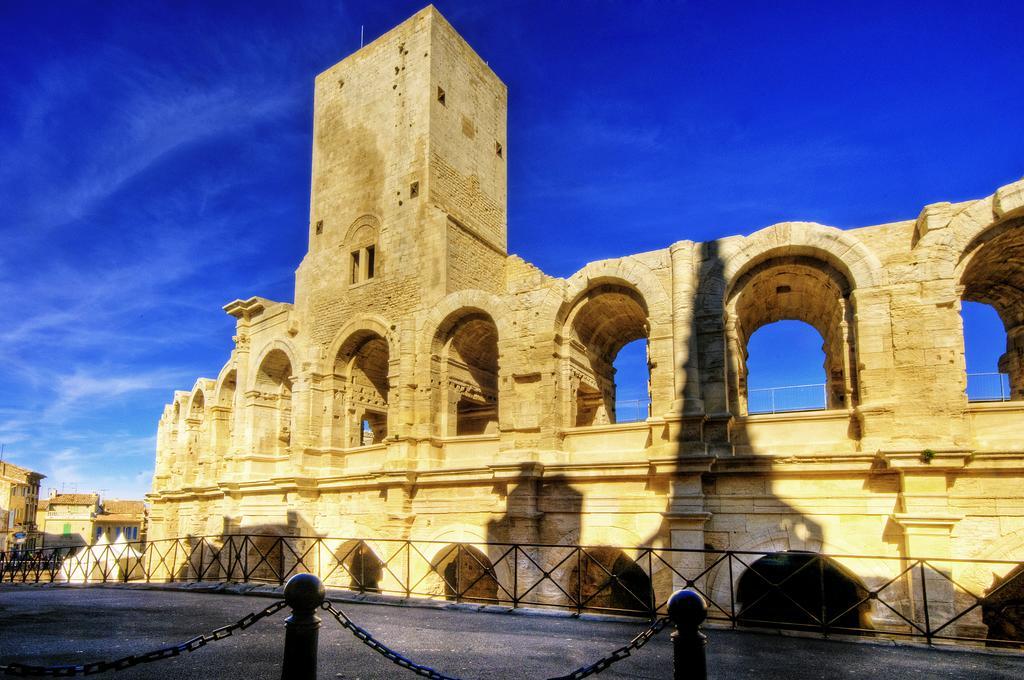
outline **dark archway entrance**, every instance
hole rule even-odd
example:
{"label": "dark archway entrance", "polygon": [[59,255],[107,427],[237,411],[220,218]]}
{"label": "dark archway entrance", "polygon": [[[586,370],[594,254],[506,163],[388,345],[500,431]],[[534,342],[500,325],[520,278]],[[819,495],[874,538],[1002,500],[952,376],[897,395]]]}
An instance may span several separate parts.
{"label": "dark archway entrance", "polygon": [[988,628],[987,638],[990,640],[989,645],[998,645],[1000,641],[1015,641],[1019,643],[1024,642],[1024,565],[1020,565],[1003,578],[996,581],[982,603],[983,621]]}
{"label": "dark archway entrance", "polygon": [[619,549],[607,547],[582,549],[578,567],[574,568],[569,578],[568,591],[580,609],[603,610],[615,612],[649,612],[653,607],[653,593],[650,579],[640,566]]}
{"label": "dark archway entrance", "polygon": [[492,563],[486,555],[474,546],[462,544],[453,544],[442,550],[440,559],[435,561],[435,571],[442,576],[446,600],[450,600],[498,603],[498,583]]}
{"label": "dark archway entrance", "polygon": [[738,607],[737,622],[741,625],[781,627],[804,629],[843,629],[858,630],[870,627],[869,604],[866,600],[867,590],[835,561],[823,555],[797,551],[768,554],[754,561],[741,576],[736,591],[736,598]]}

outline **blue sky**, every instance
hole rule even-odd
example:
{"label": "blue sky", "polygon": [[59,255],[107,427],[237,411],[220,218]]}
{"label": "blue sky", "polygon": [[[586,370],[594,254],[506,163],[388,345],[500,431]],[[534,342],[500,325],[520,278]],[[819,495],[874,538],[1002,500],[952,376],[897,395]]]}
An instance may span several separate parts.
{"label": "blue sky", "polygon": [[[6,318],[0,330],[0,436],[6,459],[41,470],[55,488],[104,491],[107,496],[141,496],[150,485],[156,421],[174,389],[189,389],[196,376],[215,376],[229,354],[234,322],[219,309],[229,300],[256,294],[288,302],[307,234],[313,76],[358,48],[361,24],[369,41],[422,7],[420,2],[242,2],[108,3],[62,1],[58,3],[3,2],[0,7],[0,291]],[[509,248],[550,273],[566,277],[588,261],[659,248],[683,238],[703,240],[753,231],[777,221],[802,219],[849,227],[915,217],[924,203],[979,198],[1024,175],[1024,48],[1021,3],[895,3],[441,2],[437,6],[509,86]],[[765,375],[765,385],[792,384],[801,367]],[[999,334],[978,325],[981,343]]]}

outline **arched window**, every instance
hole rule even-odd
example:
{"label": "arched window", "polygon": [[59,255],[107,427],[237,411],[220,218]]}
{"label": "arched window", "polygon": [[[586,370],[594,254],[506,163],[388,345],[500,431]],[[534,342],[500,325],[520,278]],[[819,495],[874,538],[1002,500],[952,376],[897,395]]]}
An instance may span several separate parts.
{"label": "arched window", "polygon": [[388,416],[390,352],[387,341],[379,335],[371,331],[358,331],[348,338],[341,346],[335,360],[334,375],[334,403],[332,423],[332,445],[339,447],[355,447],[382,443],[388,434]]}
{"label": "arched window", "polygon": [[437,417],[441,432],[448,436],[498,434],[498,328],[488,314],[481,312],[466,312],[441,325],[435,340],[436,353],[434,358],[440,363],[435,367],[436,379],[440,387]]}
{"label": "arched window", "polygon": [[755,394],[755,408],[750,409],[748,350],[752,336],[763,327],[781,321],[802,321],[816,331],[822,342],[824,373],[822,386],[802,387],[805,383],[766,387],[791,387],[791,394],[775,393],[784,400],[789,399],[794,407],[780,410],[801,410],[823,407],[811,398],[821,389],[823,406],[830,409],[849,409],[857,403],[858,390],[855,337],[849,284],[843,274],[823,260],[804,256],[788,256],[768,259],[752,267],[740,277],[732,288],[726,307],[726,336],[728,347],[731,409],[742,416],[755,411],[772,410],[763,408],[764,393]]}
{"label": "arched window", "polygon": [[344,245],[348,252],[348,276],[350,285],[357,285],[377,278],[380,270],[379,235],[379,224],[375,217],[364,215],[355,221],[348,231]]}
{"label": "arched window", "polygon": [[[968,248],[961,276],[966,362],[968,375],[967,392],[970,400],[1024,400],[1024,220],[1014,220],[994,227]],[[969,303],[980,303],[992,307],[1001,322],[1002,332],[995,332],[990,314],[986,321],[984,311]],[[1005,338],[1005,343],[994,367],[991,361],[982,358],[995,352],[991,345],[994,336],[999,339]]]}
{"label": "arched window", "polygon": [[766,324],[752,334],[746,349],[747,412],[751,414],[824,409],[827,403],[827,359],[821,335],[815,328],[804,322],[787,320]]}
{"label": "arched window", "polygon": [[[649,329],[647,308],[642,297],[626,285],[604,284],[588,290],[571,312],[568,319],[568,345],[565,357],[571,392],[571,423],[578,427],[618,422],[618,415],[625,415],[628,420],[642,420],[648,418],[650,405],[650,374],[647,352]],[[616,360],[627,345],[631,346],[623,358],[622,366],[627,370],[621,385],[628,386],[628,392],[620,397]],[[619,397],[627,401],[620,413],[616,403]]]}
{"label": "arched window", "polygon": [[234,415],[235,397],[237,386],[237,374],[235,370],[231,370],[224,378],[219,388],[217,395],[218,417],[216,423],[214,450],[220,456],[227,454],[230,447],[234,425]]}
{"label": "arched window", "polygon": [[291,442],[292,424],[292,367],[288,356],[279,348],[268,353],[261,363],[257,374],[255,388],[255,411],[253,420],[254,430],[253,443],[257,453],[266,453],[281,454],[286,453]]}

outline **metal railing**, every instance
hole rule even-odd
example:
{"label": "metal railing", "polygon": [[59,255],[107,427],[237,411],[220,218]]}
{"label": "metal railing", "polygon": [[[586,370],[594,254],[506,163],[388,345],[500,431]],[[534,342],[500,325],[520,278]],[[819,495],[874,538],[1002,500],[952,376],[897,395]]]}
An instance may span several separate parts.
{"label": "metal railing", "polygon": [[644,421],[649,417],[650,407],[651,402],[650,399],[637,399],[633,400],[616,400],[615,407],[616,423],[626,423]]}
{"label": "metal railing", "polygon": [[983,401],[1009,401],[1011,393],[1008,374],[995,372],[984,372],[980,373],[968,373],[966,390],[968,401],[974,402]]}
{"label": "metal railing", "polygon": [[827,409],[827,397],[826,384],[809,384],[766,388],[749,389],[747,393],[747,410],[748,414],[793,412],[797,411],[822,410]]}
{"label": "metal railing", "polygon": [[1016,562],[798,553],[502,543],[447,543],[434,541],[253,535],[226,535],[34,551],[0,558],[0,576],[4,581],[101,583],[122,582],[226,581],[282,584],[295,573],[315,573],[330,587],[411,598],[421,597],[513,607],[552,608],[656,618],[665,612],[666,600],[676,587],[692,588],[708,600],[710,621],[726,625],[798,629],[825,635],[840,633],[1020,646],[1024,640],[1024,565]]}

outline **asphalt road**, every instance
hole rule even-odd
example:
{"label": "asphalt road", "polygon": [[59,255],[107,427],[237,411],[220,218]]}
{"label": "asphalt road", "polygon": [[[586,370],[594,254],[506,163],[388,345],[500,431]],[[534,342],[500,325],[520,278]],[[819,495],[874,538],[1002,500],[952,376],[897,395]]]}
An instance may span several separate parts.
{"label": "asphalt road", "polygon": [[[265,597],[98,587],[89,588],[0,586],[0,663],[72,664],[120,657],[179,642],[234,621],[273,602]],[[643,623],[585,620],[562,617],[358,603],[340,603],[351,618],[393,648],[448,675],[464,678],[545,678],[565,674],[621,646],[645,627]],[[1024,678],[1024,656],[968,651],[834,641],[711,629],[708,655],[710,678],[884,678],[888,680],[935,678],[1013,678]],[[229,637],[187,654],[103,676],[118,678],[216,678],[225,680],[280,677],[285,610]],[[414,678],[363,645],[331,618],[324,618],[320,636],[319,679]],[[671,678],[671,647],[666,629],[643,649],[600,674],[599,678]]]}

